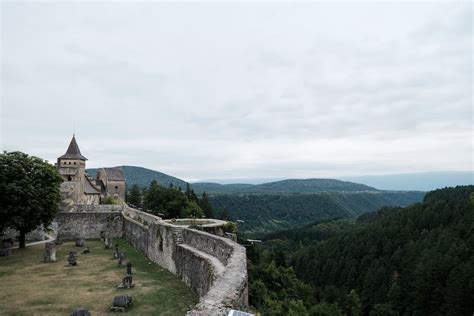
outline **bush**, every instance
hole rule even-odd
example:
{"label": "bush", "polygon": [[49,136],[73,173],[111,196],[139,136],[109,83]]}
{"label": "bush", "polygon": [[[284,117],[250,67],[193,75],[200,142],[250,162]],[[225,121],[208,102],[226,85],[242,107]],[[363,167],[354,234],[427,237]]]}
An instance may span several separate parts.
{"label": "bush", "polygon": [[232,222],[225,222],[227,223],[222,226],[224,227],[222,227],[225,233],[237,233],[237,231],[238,229],[236,224]]}
{"label": "bush", "polygon": [[101,204],[116,205],[121,203],[117,200],[116,200],[109,196],[108,195],[105,199],[101,200],[101,201],[100,205]]}

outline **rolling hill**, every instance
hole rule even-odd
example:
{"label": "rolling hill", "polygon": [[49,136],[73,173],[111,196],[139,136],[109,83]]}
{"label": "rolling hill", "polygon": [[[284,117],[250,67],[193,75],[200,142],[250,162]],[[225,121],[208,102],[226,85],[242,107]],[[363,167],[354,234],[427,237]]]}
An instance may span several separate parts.
{"label": "rolling hill", "polygon": [[[331,192],[374,192],[378,190],[372,187],[357,183],[332,179],[290,179],[286,180],[272,182],[255,185],[251,184],[222,184],[205,182],[191,183],[192,187],[196,193],[221,194],[244,193],[278,194],[285,193],[308,193]],[[130,187],[135,184],[141,187],[147,187],[152,180],[156,180],[161,186],[169,186],[171,184],[184,190],[186,187],[187,182],[178,178],[156,171],[141,167],[131,166],[120,166],[122,169],[126,178],[127,186]],[[98,169],[87,169],[88,174],[94,177]]]}
{"label": "rolling hill", "polygon": [[[414,191],[410,192],[384,191],[362,184],[331,179],[291,179],[259,184],[239,184],[193,183],[192,187],[196,193],[208,192],[209,200],[214,209],[214,216],[219,217],[227,212],[231,220],[243,220],[239,231],[249,236],[259,236],[263,234],[303,226],[315,221],[337,218],[354,218],[362,214],[375,211],[384,206],[406,206],[413,203],[420,202],[423,198],[424,192]],[[129,188],[135,184],[143,188],[147,187],[152,180],[156,180],[160,185],[168,187],[170,183],[174,186],[185,190],[187,182],[178,178],[156,171],[140,167],[128,166],[121,166]],[[92,176],[96,175],[97,169],[88,169],[88,173]]]}
{"label": "rolling hill", "polygon": [[215,183],[197,183],[191,184],[196,192],[219,193],[263,193],[267,194],[278,193],[308,193],[331,192],[375,192],[377,189],[362,184],[351,182],[332,179],[290,179],[284,180],[255,185],[249,184],[229,184],[223,185]]}
{"label": "rolling hill", "polygon": [[375,211],[385,206],[405,206],[422,201],[425,193],[417,191],[402,192],[380,191],[373,192],[326,192],[307,194],[226,194],[211,195],[209,199],[216,215],[222,214],[226,209],[231,220],[243,220],[239,228],[240,232],[252,237],[260,237],[264,234],[302,226],[317,221],[338,218],[355,218],[362,214]]}
{"label": "rolling hill", "polygon": [[[357,220],[320,221],[303,227],[267,235],[262,243],[247,246],[249,278],[249,300],[262,314],[333,315],[472,315],[474,302],[474,186],[459,186],[428,192],[422,202],[403,208],[384,208],[376,212],[360,216]],[[305,302],[296,309],[294,301]],[[296,312],[288,313],[292,307]]]}
{"label": "rolling hill", "polygon": [[[143,188],[148,186],[152,180],[156,180],[158,184],[168,187],[171,184],[176,187],[180,187],[184,190],[186,187],[187,182],[178,178],[156,171],[141,167],[133,166],[119,166],[123,171],[126,179],[127,185],[129,188],[135,184]],[[99,169],[97,167],[92,169],[87,169],[88,174],[94,177]]]}

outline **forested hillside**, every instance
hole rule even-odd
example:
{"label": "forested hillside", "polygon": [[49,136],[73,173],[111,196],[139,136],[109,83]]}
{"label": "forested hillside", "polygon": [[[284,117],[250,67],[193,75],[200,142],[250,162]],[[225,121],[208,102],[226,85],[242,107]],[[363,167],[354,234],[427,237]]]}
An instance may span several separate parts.
{"label": "forested hillside", "polygon": [[[224,185],[216,183],[195,183],[191,184],[193,189],[196,193],[220,194],[247,193],[306,193],[329,192],[348,192],[377,191],[377,189],[362,184],[332,179],[291,179],[287,180],[277,181],[257,185],[247,184],[228,184]],[[121,166],[127,181],[127,185],[130,189],[135,184],[142,188],[146,187],[154,180],[160,185],[165,186],[169,186],[170,184],[183,190],[186,188],[186,181],[160,172],[141,167],[131,166]],[[94,177],[98,169],[91,168],[87,170],[89,174]]]}
{"label": "forested hillside", "polygon": [[250,295],[250,302],[266,315],[447,315],[471,315],[474,311],[474,185],[438,190],[428,193],[422,202],[405,208],[384,208],[377,212],[361,216],[357,221],[343,220],[320,222],[303,228],[269,235],[264,244],[248,246]]}
{"label": "forested hillside", "polygon": [[[119,166],[123,171],[126,179],[127,187],[130,188],[134,185],[144,188],[148,187],[153,180],[157,182],[159,185],[167,187],[171,184],[175,187],[185,190],[187,182],[178,178],[156,171],[141,167],[131,166]],[[100,169],[94,168],[96,169],[87,169],[88,174],[95,177],[96,172]]]}
{"label": "forested hillside", "polygon": [[314,221],[337,218],[352,218],[367,212],[372,212],[384,206],[404,206],[421,201],[424,196],[424,192],[369,192],[349,193],[340,193],[296,194],[270,194],[264,195],[258,194],[234,195],[218,195],[210,196],[209,199],[216,215],[226,213],[233,220],[243,220],[239,228],[242,233],[252,236],[258,236],[263,234],[305,225]]}
{"label": "forested hillside", "polygon": [[[372,212],[384,206],[404,206],[421,201],[424,196],[424,192],[400,192],[380,191],[374,188],[361,184],[330,179],[302,179],[277,181],[258,185],[244,184],[235,184],[223,185],[212,183],[195,183],[190,185],[191,189],[199,195],[206,192],[213,209],[214,216],[234,220],[244,220],[240,225],[240,232],[250,237],[259,237],[263,234],[306,225],[315,221],[337,218],[353,218],[367,212]],[[167,188],[171,185],[179,190],[185,191],[189,184],[182,180],[163,173],[140,167],[128,166],[121,166],[124,173],[129,190],[136,185],[142,190],[148,187],[153,180],[159,185]],[[88,169],[88,173],[93,177],[98,169]]]}
{"label": "forested hillside", "polygon": [[290,179],[284,180],[255,185],[249,184],[229,184],[223,185],[215,183],[192,183],[193,189],[197,192],[218,193],[260,193],[264,194],[301,193],[337,192],[363,192],[367,191],[374,192],[378,190],[376,189],[362,184],[332,179]]}

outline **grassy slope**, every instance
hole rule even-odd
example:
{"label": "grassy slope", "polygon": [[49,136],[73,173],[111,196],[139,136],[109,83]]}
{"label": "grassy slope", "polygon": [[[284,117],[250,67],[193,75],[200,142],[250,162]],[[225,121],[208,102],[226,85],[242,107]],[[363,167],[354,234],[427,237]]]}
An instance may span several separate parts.
{"label": "grassy slope", "polygon": [[[127,294],[133,296],[134,306],[128,310],[128,315],[182,315],[193,305],[198,302],[197,295],[174,275],[155,264],[150,263],[148,259],[136,251],[122,240],[115,240],[126,253],[133,266],[135,288],[127,290],[120,290],[116,288],[127,268],[118,266],[115,260],[111,260],[113,251],[104,249],[101,243],[97,241],[86,241],[92,252],[86,255],[81,253],[82,248],[75,248],[71,242],[58,246],[56,263],[45,263],[41,262],[43,246],[35,246],[22,250],[14,250],[11,257],[0,257],[0,284],[2,284],[0,307],[2,315],[30,315],[34,314],[61,315],[68,315],[76,306],[83,306],[89,309],[93,315],[107,315],[114,295]],[[68,267],[66,258],[70,250],[78,252],[78,267]]]}

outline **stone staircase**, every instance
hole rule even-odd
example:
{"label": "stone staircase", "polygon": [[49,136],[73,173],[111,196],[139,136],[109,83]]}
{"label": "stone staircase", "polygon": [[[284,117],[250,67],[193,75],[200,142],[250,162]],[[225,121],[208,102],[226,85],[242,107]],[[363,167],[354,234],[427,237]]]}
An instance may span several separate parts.
{"label": "stone staircase", "polygon": [[176,244],[182,244],[183,242],[183,228],[179,227],[172,227],[172,232],[173,238]]}

